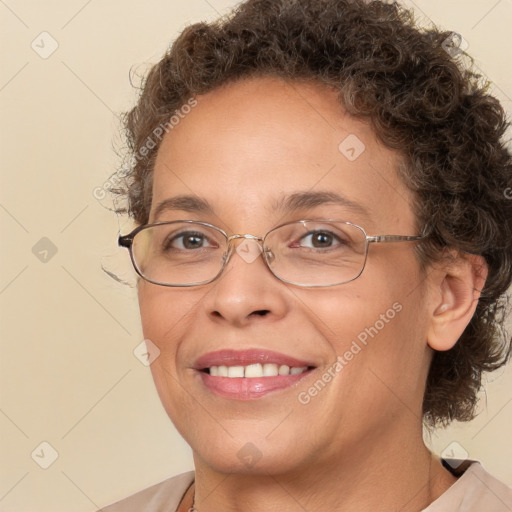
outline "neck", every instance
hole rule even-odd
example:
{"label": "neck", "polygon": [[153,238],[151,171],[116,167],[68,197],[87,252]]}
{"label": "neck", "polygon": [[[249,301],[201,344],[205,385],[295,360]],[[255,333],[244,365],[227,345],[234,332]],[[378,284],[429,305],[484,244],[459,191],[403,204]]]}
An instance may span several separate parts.
{"label": "neck", "polygon": [[241,510],[248,512],[268,512],[272,511],[291,512],[310,510],[345,512],[356,510],[360,512],[381,511],[420,512],[450,487],[456,480],[425,447],[421,439],[399,439],[397,443],[360,443],[360,448],[330,462],[325,460],[315,465],[309,463],[299,470],[278,474],[271,474],[269,468],[260,470],[260,474],[220,473],[215,471],[195,455],[196,479],[194,487],[184,501],[184,511],[188,511],[194,499],[196,512],[233,512]]}

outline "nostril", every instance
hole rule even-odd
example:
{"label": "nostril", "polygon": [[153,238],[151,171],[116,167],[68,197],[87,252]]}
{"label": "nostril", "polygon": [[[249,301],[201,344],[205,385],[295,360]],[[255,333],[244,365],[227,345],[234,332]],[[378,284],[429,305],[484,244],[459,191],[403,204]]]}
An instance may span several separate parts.
{"label": "nostril", "polygon": [[260,316],[264,316],[271,312],[268,310],[256,310],[258,311],[254,311],[252,314]]}

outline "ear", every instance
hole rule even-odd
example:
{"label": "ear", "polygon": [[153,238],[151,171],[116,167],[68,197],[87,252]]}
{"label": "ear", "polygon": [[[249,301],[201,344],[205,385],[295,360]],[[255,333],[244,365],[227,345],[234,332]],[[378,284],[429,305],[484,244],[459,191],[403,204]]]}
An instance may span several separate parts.
{"label": "ear", "polygon": [[458,253],[454,253],[452,259],[434,271],[433,298],[430,309],[430,320],[427,335],[428,344],[433,350],[444,351],[451,349],[456,343],[469,323],[476,309],[479,298],[487,277],[488,271],[487,264],[482,256]]}

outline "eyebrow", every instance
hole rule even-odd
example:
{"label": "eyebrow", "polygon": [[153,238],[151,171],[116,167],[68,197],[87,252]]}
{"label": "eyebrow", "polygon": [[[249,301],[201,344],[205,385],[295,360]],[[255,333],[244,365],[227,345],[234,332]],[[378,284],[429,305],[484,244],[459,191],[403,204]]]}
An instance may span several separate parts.
{"label": "eyebrow", "polygon": [[[321,191],[317,192],[299,192],[284,196],[273,202],[271,208],[274,210],[282,213],[308,209],[331,203],[342,206],[357,213],[368,216],[368,211],[361,205],[339,194],[326,191]],[[184,211],[192,213],[214,214],[214,210],[207,200],[191,195],[181,195],[165,199],[156,206],[154,213],[155,220],[164,213],[170,211]]]}
{"label": "eyebrow", "polygon": [[165,212],[178,210],[193,213],[206,213],[213,214],[213,209],[207,201],[196,196],[188,195],[181,195],[162,200],[156,207],[154,213],[154,219],[158,219],[159,216]]}
{"label": "eyebrow", "polygon": [[342,206],[356,213],[368,216],[368,210],[361,205],[339,194],[326,191],[319,191],[317,192],[300,192],[292,194],[288,196],[284,196],[275,202],[273,206],[274,210],[286,212],[312,208],[326,204],[333,203],[337,205]]}

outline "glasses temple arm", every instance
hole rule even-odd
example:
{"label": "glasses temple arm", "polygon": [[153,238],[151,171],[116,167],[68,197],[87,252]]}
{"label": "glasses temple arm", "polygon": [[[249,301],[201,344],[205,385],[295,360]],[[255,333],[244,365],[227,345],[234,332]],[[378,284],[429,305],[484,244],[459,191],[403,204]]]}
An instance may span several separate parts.
{"label": "glasses temple arm", "polygon": [[380,235],[376,236],[367,236],[367,241],[370,243],[374,242],[375,243],[388,243],[392,242],[413,241],[418,241],[426,238],[426,235],[413,236],[393,235]]}

